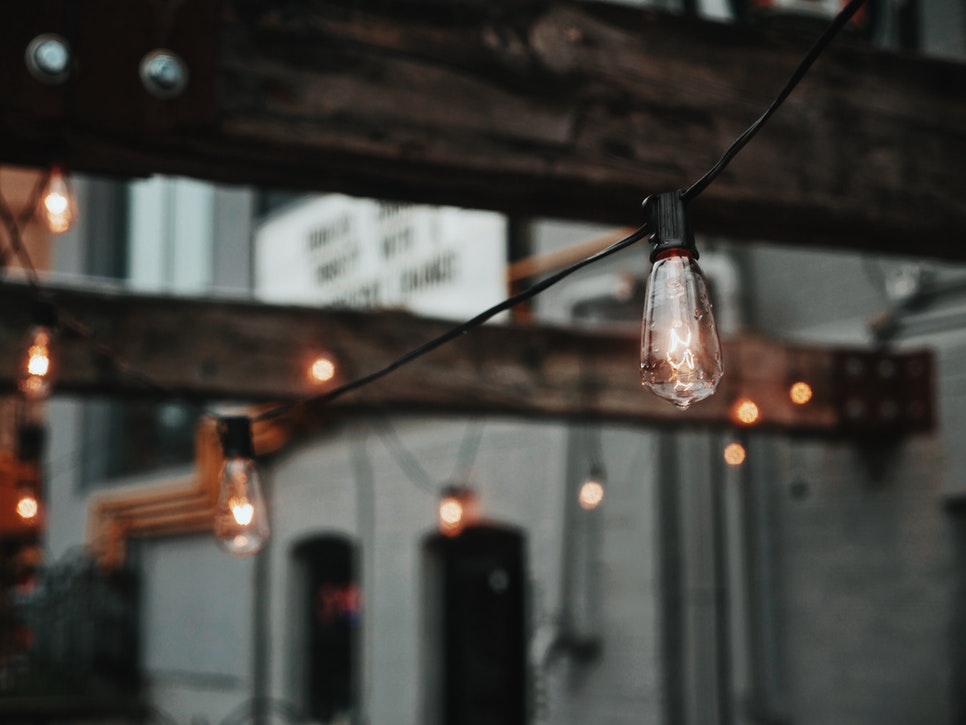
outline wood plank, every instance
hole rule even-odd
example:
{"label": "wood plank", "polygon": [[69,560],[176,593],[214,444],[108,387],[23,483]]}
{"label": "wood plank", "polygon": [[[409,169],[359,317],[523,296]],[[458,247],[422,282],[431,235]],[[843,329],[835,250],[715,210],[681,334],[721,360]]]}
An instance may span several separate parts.
{"label": "wood plank", "polygon": [[[643,196],[686,186],[705,170],[773,97],[812,39],[674,17],[635,8],[569,1],[484,0],[393,2],[346,0],[198,1],[159,22],[157,2],[86,1],[74,42],[82,54],[75,85],[42,89],[23,71],[23,46],[37,32],[69,31],[67,0],[6,4],[0,12],[0,160],[25,164],[47,164],[54,148],[78,171],[136,176],[159,172],[237,183],[332,191],[635,226]],[[772,122],[694,206],[697,231],[736,237],[966,259],[966,247],[955,242],[966,227],[966,66],[838,44],[831,48]],[[165,104],[152,100],[131,80],[141,53],[164,44],[185,56],[192,74],[191,96]],[[113,17],[122,11],[131,32],[118,33]]]}
{"label": "wood plank", "polygon": [[[282,441],[302,430],[312,430],[336,413],[377,409],[440,413],[512,415],[682,425],[731,425],[732,405],[743,396],[753,397],[762,410],[761,426],[794,431],[861,432],[890,426],[905,430],[925,430],[932,419],[927,361],[918,363],[918,377],[907,386],[897,375],[879,385],[872,374],[861,375],[862,386],[843,384],[842,370],[859,365],[878,370],[876,354],[825,348],[791,348],[749,336],[725,342],[726,375],[716,396],[683,413],[641,389],[639,377],[639,328],[635,325],[600,331],[583,331],[544,326],[486,325],[394,372],[388,377],[323,406],[309,405],[283,422]],[[374,371],[449,328],[453,323],[396,312],[376,313],[60,289],[51,290],[56,304],[134,369],[157,383],[155,388],[122,373],[87,340],[64,333],[60,339],[58,392],[172,399],[257,401],[299,399]],[[0,387],[12,389],[20,342],[29,323],[31,290],[17,284],[0,285],[0,308],[8,311],[0,321]],[[336,361],[337,377],[325,385],[311,382],[307,370],[320,353]],[[787,388],[796,376],[808,380],[816,394],[806,407],[791,404]],[[889,390],[906,391],[892,404],[893,418],[877,418],[878,399]],[[847,404],[867,410],[856,420],[845,419]],[[903,370],[905,356],[892,356],[894,370]],[[842,362],[847,354],[857,359],[851,366]],[[267,439],[259,449],[278,447]]]}

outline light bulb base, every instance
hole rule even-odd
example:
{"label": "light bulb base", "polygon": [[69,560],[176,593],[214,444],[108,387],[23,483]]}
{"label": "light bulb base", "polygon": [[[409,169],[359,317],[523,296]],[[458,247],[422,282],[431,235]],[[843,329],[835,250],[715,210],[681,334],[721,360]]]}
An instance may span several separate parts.
{"label": "light bulb base", "polygon": [[642,204],[650,232],[649,241],[653,246],[649,261],[654,262],[661,256],[665,256],[669,251],[676,250],[686,253],[695,259],[699,257],[691,227],[690,216],[681,190],[648,196]]}
{"label": "light bulb base", "polygon": [[254,449],[252,440],[251,421],[247,416],[231,416],[222,418],[222,441],[224,456],[228,458],[254,458]]}

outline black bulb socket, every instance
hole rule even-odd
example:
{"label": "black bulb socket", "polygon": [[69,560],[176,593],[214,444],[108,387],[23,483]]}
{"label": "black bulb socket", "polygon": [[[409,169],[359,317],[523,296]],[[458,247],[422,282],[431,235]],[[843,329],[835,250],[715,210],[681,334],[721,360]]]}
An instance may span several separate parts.
{"label": "black bulb socket", "polygon": [[678,190],[654,195],[647,197],[642,204],[650,234],[648,240],[653,246],[649,260],[653,262],[664,253],[671,250],[683,250],[695,259],[699,258],[691,226],[690,215],[683,197],[683,190]]}
{"label": "black bulb socket", "polygon": [[58,320],[57,309],[51,301],[42,299],[34,302],[31,311],[31,318],[34,325],[46,327],[52,329],[57,328]]}
{"label": "black bulb socket", "polygon": [[247,416],[229,416],[221,419],[222,429],[222,445],[225,458],[239,457],[244,458],[254,458],[254,449],[252,440],[251,421]]}

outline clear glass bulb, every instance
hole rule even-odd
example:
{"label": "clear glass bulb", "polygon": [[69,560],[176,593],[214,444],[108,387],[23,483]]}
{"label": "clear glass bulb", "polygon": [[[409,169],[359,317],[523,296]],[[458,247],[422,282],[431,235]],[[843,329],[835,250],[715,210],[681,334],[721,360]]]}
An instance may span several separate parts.
{"label": "clear glass bulb", "polygon": [[68,230],[73,222],[75,203],[65,175],[61,169],[56,167],[51,170],[50,176],[42,198],[41,209],[49,229],[52,233],[62,233]]}
{"label": "clear glass bulb", "polygon": [[241,457],[231,457],[226,460],[222,470],[214,523],[214,534],[221,547],[230,553],[241,556],[253,554],[259,551],[269,535],[269,524],[259,476],[253,460]]}
{"label": "clear glass bulb", "polygon": [[652,268],[648,282],[642,334],[641,361],[642,382],[651,392],[683,409],[714,394],[723,372],[721,349],[706,281],[691,252],[684,249],[671,249],[658,257]]}
{"label": "clear glass bulb", "polygon": [[53,378],[52,363],[52,351],[54,339],[54,334],[52,329],[44,325],[35,325],[28,333],[24,349],[18,386],[22,393],[27,397],[35,400],[47,397],[51,391]]}

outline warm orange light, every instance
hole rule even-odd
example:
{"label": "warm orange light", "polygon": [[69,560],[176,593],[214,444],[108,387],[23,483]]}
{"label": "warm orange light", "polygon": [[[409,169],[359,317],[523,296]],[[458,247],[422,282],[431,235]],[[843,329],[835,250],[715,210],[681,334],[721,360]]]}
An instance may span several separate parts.
{"label": "warm orange light", "polygon": [[335,375],[336,369],[334,362],[330,359],[326,357],[319,357],[311,365],[309,374],[312,380],[316,382],[327,382],[332,380]]}
{"label": "warm orange light", "polygon": [[746,453],[744,446],[734,441],[725,447],[723,456],[726,463],[732,466],[739,466],[745,461]]}
{"label": "warm orange light", "polygon": [[809,402],[813,396],[813,391],[811,387],[808,383],[801,381],[795,383],[790,387],[789,394],[792,402],[798,405],[803,405]]}
{"label": "warm orange light", "polygon": [[24,520],[30,520],[36,517],[39,511],[39,505],[37,500],[32,494],[23,494],[18,501],[16,507],[17,514]]}
{"label": "warm orange light", "polygon": [[62,233],[68,230],[73,221],[73,199],[66,178],[60,169],[56,168],[51,171],[50,177],[42,201],[42,210],[47,222],[48,227],[52,233]]}
{"label": "warm orange light", "polygon": [[581,507],[586,510],[592,510],[598,507],[604,498],[604,487],[599,481],[593,480],[587,480],[582,485],[578,496],[578,500]]}
{"label": "warm orange light", "polygon": [[440,529],[443,533],[450,534],[458,533],[462,527],[464,516],[464,509],[462,504],[456,497],[448,496],[440,501],[438,514],[439,514]]}
{"label": "warm orange light", "polygon": [[733,407],[733,416],[736,421],[745,425],[752,425],[760,421],[760,410],[755,402],[749,399],[742,399]]}
{"label": "warm orange light", "polygon": [[50,361],[48,349],[45,345],[35,345],[30,347],[28,352],[27,373],[32,376],[44,377],[48,373],[50,366]]}

